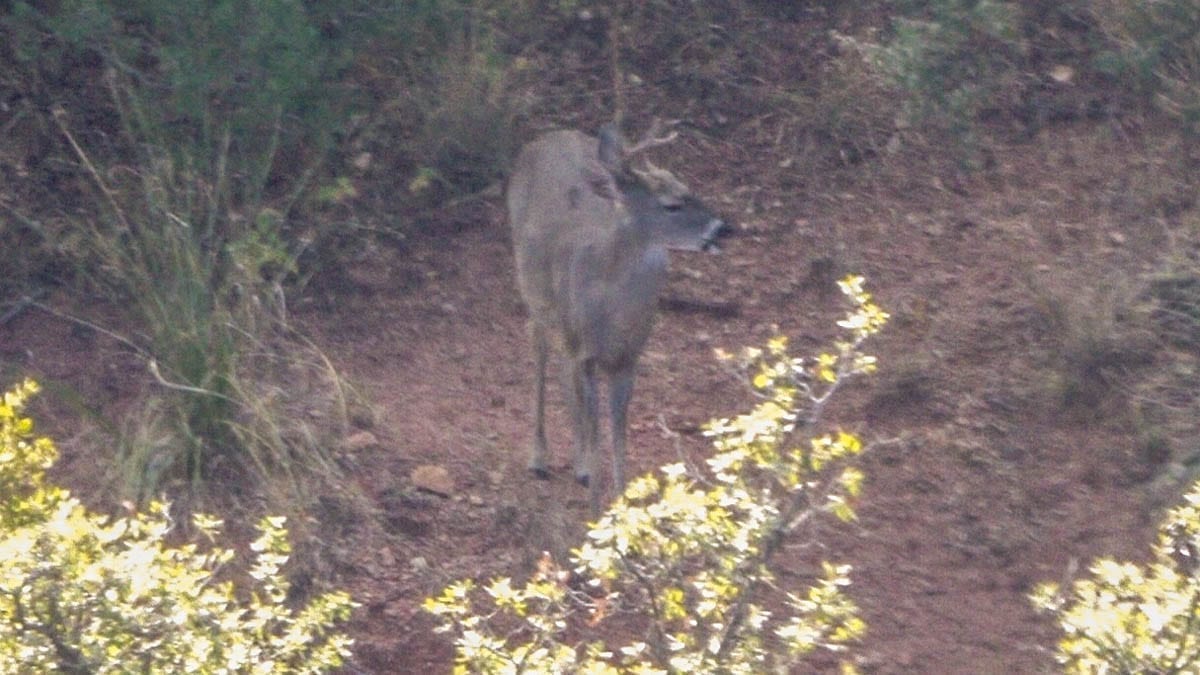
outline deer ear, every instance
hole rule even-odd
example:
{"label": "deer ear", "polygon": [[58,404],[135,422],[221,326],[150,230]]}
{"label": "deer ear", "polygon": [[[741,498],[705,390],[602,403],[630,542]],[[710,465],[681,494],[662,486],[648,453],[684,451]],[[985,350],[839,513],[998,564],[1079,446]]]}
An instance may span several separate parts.
{"label": "deer ear", "polygon": [[609,123],[600,129],[599,136],[598,159],[612,174],[621,171],[624,159],[624,141],[615,123]]}
{"label": "deer ear", "polygon": [[581,170],[583,180],[591,191],[598,196],[610,201],[619,201],[619,192],[614,177],[607,167],[598,162],[588,162]]}

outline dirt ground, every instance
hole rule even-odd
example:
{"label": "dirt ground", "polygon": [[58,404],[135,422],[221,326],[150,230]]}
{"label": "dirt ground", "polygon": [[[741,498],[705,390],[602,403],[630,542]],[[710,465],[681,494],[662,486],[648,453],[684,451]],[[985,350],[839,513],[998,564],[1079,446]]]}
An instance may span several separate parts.
{"label": "dirt ground", "polygon": [[[743,143],[684,135],[668,163],[727,215],[738,231],[720,256],[675,256],[666,304],[642,361],[630,418],[631,475],[707,449],[698,426],[711,417],[737,415],[752,404],[745,384],[718,365],[712,350],[758,345],[780,331],[802,356],[827,345],[844,308],[828,279],[859,272],[894,321],[871,347],[880,359],[879,373],[847,388],[830,418],[875,444],[862,461],[868,477],[856,524],[826,528],[817,551],[798,545],[782,558],[784,580],[804,581],[819,557],[854,565],[852,595],[870,628],[855,657],[867,673],[1029,673],[1050,671],[1054,628],[1025,598],[1035,582],[1061,579],[1073,563],[1102,555],[1142,558],[1153,532],[1154,510],[1165,497],[1153,478],[1161,458],[1143,458],[1121,405],[1100,398],[1081,409],[1063,404],[1057,359],[1065,341],[1051,318],[1057,306],[1096,305],[1110,286],[1133,283],[1161,263],[1164,250],[1195,221],[1194,203],[1164,207],[1179,191],[1160,167],[1175,136],[1152,128],[1129,134],[1103,123],[1082,121],[1048,128],[1026,141],[997,148],[993,167],[971,174],[882,163],[852,181],[813,183],[788,176],[779,156]],[[418,607],[423,598],[454,578],[520,574],[543,549],[563,553],[578,539],[587,499],[565,468],[569,435],[557,387],[552,384],[550,429],[557,469],[549,481],[532,480],[525,468],[531,421],[531,365],[500,200],[464,206],[446,217],[465,225],[453,236],[414,235],[401,245],[374,249],[337,285],[315,285],[292,303],[294,320],[375,405],[374,442],[354,452],[352,474],[382,515],[382,530],[323,544],[339,551],[335,582],[363,603],[351,627],[357,642],[351,673],[445,672],[452,648]],[[0,326],[4,373],[34,374],[48,386],[36,412],[65,453],[56,475],[68,486],[94,494],[99,450],[67,421],[78,406],[125,400],[129,382],[144,378],[139,365],[103,336],[32,309]],[[416,488],[411,474],[421,466],[443,467],[454,481],[445,497]],[[84,312],[60,295],[45,303]]]}
{"label": "dirt ground", "polygon": [[[849,387],[830,418],[876,443],[863,460],[868,479],[856,524],[827,528],[818,557],[854,565],[852,594],[870,627],[856,657],[865,672],[1013,673],[1049,671],[1053,626],[1033,612],[1025,596],[1036,581],[1061,579],[1071,563],[1102,555],[1141,557],[1152,533],[1155,495],[1128,425],[1102,408],[1084,415],[1061,404],[1049,363],[1059,341],[1045,318],[1047,302],[1088,295],[1114,277],[1134,278],[1150,269],[1176,222],[1151,215],[1129,221],[1130,178],[1157,155],[1153,139],[1124,140],[1102,126],[1081,124],[1051,129],[1034,141],[1000,150],[996,169],[965,177],[950,190],[938,175],[897,175],[841,192],[749,191],[755,176],[731,177],[715,168],[721,153],[681,140],[695,162],[674,165],[725,210],[738,229],[721,256],[676,255],[666,305],[642,362],[630,418],[633,473],[707,450],[697,428],[705,419],[744,412],[752,402],[744,384],[717,364],[712,351],[759,344],[779,330],[802,355],[827,343],[844,308],[813,269],[862,273],[893,321],[874,345],[880,372]],[[522,306],[513,283],[509,238],[497,200],[458,216],[472,223],[454,237],[416,237],[398,249],[377,249],[351,277],[361,283],[322,288],[293,303],[297,322],[376,406],[375,443],[354,456],[354,476],[381,511],[385,535],[324,544],[346,549],[338,581],[364,603],[352,626],[358,643],[352,672],[441,672],[452,650],[417,607],[423,598],[454,578],[520,574],[541,550],[569,550],[586,513],[586,495],[566,470],[568,432],[557,390],[552,384],[551,437],[559,468],[549,481],[534,481],[525,470],[530,424],[531,377]],[[67,485],[88,485],[97,467],[87,438],[55,423],[53,411],[112,398],[139,367],[100,335],[32,310],[0,327],[3,357],[49,384],[45,429],[57,437],[66,455],[57,473]],[[422,465],[443,466],[454,480],[448,497],[416,489],[411,472]],[[784,579],[801,579],[811,572],[812,553],[796,548],[795,560],[783,556]]]}

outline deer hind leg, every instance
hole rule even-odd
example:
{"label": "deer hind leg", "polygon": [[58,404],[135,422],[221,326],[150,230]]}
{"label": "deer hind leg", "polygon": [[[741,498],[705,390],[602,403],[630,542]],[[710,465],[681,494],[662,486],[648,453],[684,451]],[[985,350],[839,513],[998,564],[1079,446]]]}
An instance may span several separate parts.
{"label": "deer hind leg", "polygon": [[547,479],[549,475],[547,467],[547,447],[545,429],[545,389],[546,369],[549,352],[549,344],[544,329],[536,324],[531,324],[530,329],[535,365],[535,416],[533,445],[528,469],[539,479]]}

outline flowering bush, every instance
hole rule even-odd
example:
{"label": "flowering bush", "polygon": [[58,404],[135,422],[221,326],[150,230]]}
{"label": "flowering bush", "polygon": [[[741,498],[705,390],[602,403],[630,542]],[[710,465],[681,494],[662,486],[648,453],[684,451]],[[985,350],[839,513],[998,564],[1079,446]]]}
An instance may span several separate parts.
{"label": "flowering bush", "polygon": [[[850,277],[838,283],[855,306],[840,326],[847,336],[832,351],[812,360],[789,357],[786,338],[772,339],[764,349],[748,349],[739,358],[718,354],[747,371],[760,402],[749,414],[710,422],[706,431],[717,449],[704,471],[678,462],[634,481],[589,531],[586,543],[574,551],[569,572],[545,555],[532,579],[521,586],[504,577],[482,584],[469,580],[455,582],[424,604],[456,638],[456,672],[502,673],[617,672],[646,673],[693,672],[755,673],[780,671],[819,649],[841,652],[866,629],[846,591],[851,567],[824,562],[821,576],[808,588],[792,591],[781,588],[770,566],[788,536],[825,513],[849,521],[864,475],[847,461],[864,449],[857,436],[843,431],[811,436],[827,401],[846,380],[873,371],[875,360],[862,352],[862,344],[889,319],[863,289],[861,277]],[[641,638],[613,646],[588,636],[591,629],[622,616],[642,617],[645,627]],[[789,611],[777,615],[764,606],[765,596],[776,596]]]}
{"label": "flowering bush", "polygon": [[[167,546],[165,539],[173,525],[165,505],[153,503],[147,512],[112,519],[89,512],[65,490],[45,484],[44,473],[58,455],[50,439],[33,437],[33,422],[21,413],[27,399],[38,391],[35,382],[27,381],[5,394],[0,405],[0,672],[147,673],[205,672],[210,673],[318,673],[336,668],[349,653],[350,641],[331,627],[347,619],[354,604],[344,592],[328,592],[295,611],[284,603],[290,585],[280,572],[290,553],[282,518],[264,518],[259,524],[260,537],[250,546],[255,554],[249,572],[253,582],[246,598],[239,598],[230,582],[216,580],[218,571],[235,556],[230,549]],[[195,525],[212,540],[221,523],[208,516],[196,516]]]}
{"label": "flowering bush", "polygon": [[1057,644],[1056,657],[1068,673],[1174,673],[1195,672],[1200,663],[1200,641],[1197,636],[1200,619],[1200,481],[1192,487],[1183,504],[1171,510],[1160,527],[1151,562],[1143,566],[1103,557],[1090,566],[1091,577],[1073,581],[1066,590],[1053,583],[1040,584],[1031,597],[1037,607],[1053,614],[1064,634]]}

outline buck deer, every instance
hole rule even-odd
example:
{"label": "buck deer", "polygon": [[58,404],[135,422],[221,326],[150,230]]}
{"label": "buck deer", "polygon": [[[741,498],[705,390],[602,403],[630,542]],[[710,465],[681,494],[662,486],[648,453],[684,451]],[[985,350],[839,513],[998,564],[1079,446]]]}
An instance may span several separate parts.
{"label": "buck deer", "polygon": [[507,187],[507,205],[515,255],[518,286],[528,308],[535,369],[535,424],[530,470],[540,478],[548,477],[544,420],[546,364],[552,343],[566,355],[568,396],[574,435],[574,471],[578,482],[589,486],[593,513],[600,511],[601,483],[598,476],[599,408],[598,381],[603,374],[608,380],[614,494],[620,494],[625,485],[626,415],[633,389],[635,365],[651,331],[659,292],[667,277],[668,249],[716,252],[716,241],[726,228],[677,178],[647,162],[646,171],[631,169],[625,162],[631,155],[675,139],[676,131],[662,136],[657,120],[641,142],[627,149],[614,125],[604,127],[597,138],[575,130],[549,131],[522,148]]}

